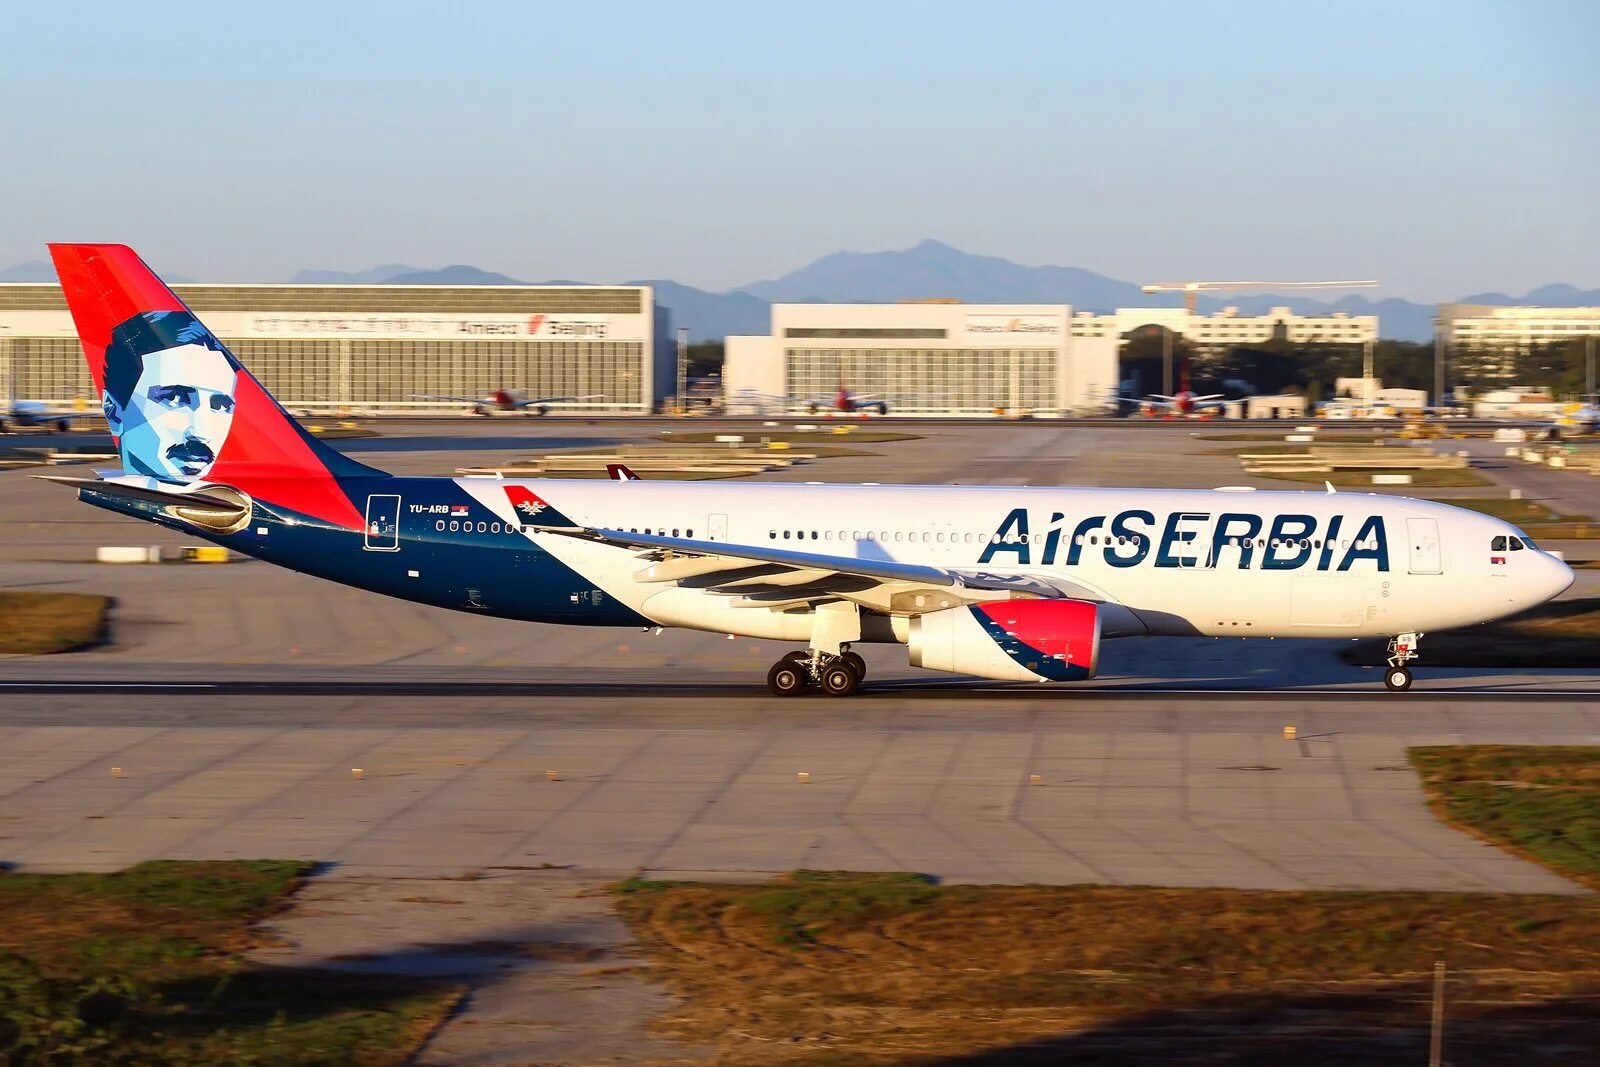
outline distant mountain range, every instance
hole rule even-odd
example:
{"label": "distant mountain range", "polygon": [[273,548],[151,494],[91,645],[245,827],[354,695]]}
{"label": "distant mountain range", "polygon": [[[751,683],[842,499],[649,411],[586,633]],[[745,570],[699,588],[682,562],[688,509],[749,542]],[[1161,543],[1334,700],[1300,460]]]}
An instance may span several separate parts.
{"label": "distant mountain range", "polygon": [[[1077,267],[1022,265],[1002,258],[968,253],[930,239],[902,251],[832,253],[780,277],[748,284],[725,292],[713,292],[665,279],[645,279],[622,284],[654,286],[657,302],[672,309],[674,325],[688,327],[694,340],[719,339],[730,334],[761,334],[770,329],[769,305],[776,302],[883,302],[940,297],[972,303],[1065,303],[1082,310],[1109,311],[1119,307],[1180,306],[1178,294],[1145,295],[1137,285]],[[1262,314],[1274,307],[1289,307],[1299,314],[1326,314],[1341,310],[1353,315],[1378,315],[1384,337],[1416,341],[1431,339],[1435,307],[1394,298],[1371,300],[1355,293],[1329,302],[1288,295],[1243,293],[1197,301],[1201,313],[1235,305],[1243,314]],[[364,271],[302,270],[291,281],[316,284],[529,284],[467,264],[427,269],[391,263]],[[1563,282],[1541,286],[1519,297],[1496,292],[1468,295],[1458,302],[1493,305],[1600,306],[1600,289],[1582,290]],[[55,277],[49,264],[33,261],[0,271],[0,281],[50,281]],[[544,281],[530,284],[576,284],[570,281]]]}
{"label": "distant mountain range", "polygon": [[[1179,294],[1145,295],[1138,285],[1074,266],[1025,266],[1003,258],[973,254],[930,239],[902,251],[832,253],[780,277],[716,293],[665,279],[635,280],[623,284],[654,286],[658,303],[672,309],[674,325],[688,327],[694,340],[717,339],[732,334],[760,334],[770,330],[769,304],[779,302],[885,302],[934,297],[954,298],[971,303],[1065,303],[1082,310],[1109,311],[1118,307],[1181,306]],[[1378,315],[1384,337],[1426,342],[1433,334],[1434,306],[1393,298],[1374,300],[1355,293],[1328,302],[1297,295],[1238,293],[1221,299],[1201,297],[1196,309],[1210,313],[1232,305],[1245,314],[1264,314],[1274,307],[1289,307],[1301,314]],[[344,275],[330,271],[303,271],[294,280],[421,284],[509,284],[507,276],[460,264],[434,271],[395,267]],[[1551,306],[1600,306],[1600,289],[1584,290],[1562,283],[1541,286],[1520,297],[1497,292],[1464,296],[1460,302],[1495,305],[1540,304]]]}

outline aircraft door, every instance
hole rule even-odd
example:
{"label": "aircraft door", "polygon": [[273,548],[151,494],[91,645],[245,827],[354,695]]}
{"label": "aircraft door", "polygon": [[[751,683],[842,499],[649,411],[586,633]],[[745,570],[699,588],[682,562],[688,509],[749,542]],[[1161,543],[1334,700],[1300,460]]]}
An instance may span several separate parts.
{"label": "aircraft door", "polygon": [[399,551],[399,519],[401,499],[400,495],[374,494],[367,497],[364,549],[368,551]]}
{"label": "aircraft door", "polygon": [[1442,557],[1437,519],[1412,517],[1406,519],[1406,524],[1410,564],[1409,571],[1414,574],[1442,574]]}
{"label": "aircraft door", "polygon": [[710,514],[708,518],[707,529],[709,541],[725,542],[728,538],[727,530],[728,524],[728,518],[726,514]]}

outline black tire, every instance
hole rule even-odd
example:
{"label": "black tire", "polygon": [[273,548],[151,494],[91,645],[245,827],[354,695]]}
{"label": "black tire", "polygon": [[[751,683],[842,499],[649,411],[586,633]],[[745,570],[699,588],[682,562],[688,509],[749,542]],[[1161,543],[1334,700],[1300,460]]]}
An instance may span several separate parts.
{"label": "black tire", "polygon": [[863,658],[858,654],[852,651],[847,651],[842,654],[841,658],[850,663],[857,675],[858,683],[867,680],[867,667]]}
{"label": "black tire", "polygon": [[851,664],[842,657],[836,659],[823,669],[820,680],[820,686],[825,694],[832,697],[846,697],[854,694],[860,686],[860,678]]}
{"label": "black tire", "polygon": [[1386,689],[1392,692],[1403,692],[1409,689],[1413,679],[1412,672],[1404,666],[1386,668],[1384,682]]}
{"label": "black tire", "polygon": [[768,674],[767,681],[769,689],[774,695],[782,697],[799,695],[806,687],[806,675],[803,669],[787,658],[773,665]]}
{"label": "black tire", "polygon": [[65,434],[71,430],[71,421],[67,419],[59,419],[55,424],[58,431]]}

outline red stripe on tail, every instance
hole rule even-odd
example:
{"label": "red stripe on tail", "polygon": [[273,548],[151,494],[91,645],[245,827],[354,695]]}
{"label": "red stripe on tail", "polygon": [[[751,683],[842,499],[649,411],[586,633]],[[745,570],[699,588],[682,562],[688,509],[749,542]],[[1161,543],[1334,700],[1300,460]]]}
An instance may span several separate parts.
{"label": "red stripe on tail", "polygon": [[117,439],[125,470],[172,482],[204,481],[231,485],[252,496],[350,530],[364,529],[362,514],[341,486],[337,476],[382,475],[348,459],[308,435],[130,248],[113,244],[51,244],[50,250],[95,383]]}

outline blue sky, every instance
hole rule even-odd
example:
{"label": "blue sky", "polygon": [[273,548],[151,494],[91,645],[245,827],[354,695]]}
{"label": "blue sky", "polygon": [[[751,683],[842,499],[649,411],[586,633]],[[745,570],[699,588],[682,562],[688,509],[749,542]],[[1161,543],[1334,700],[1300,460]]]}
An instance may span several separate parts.
{"label": "blue sky", "polygon": [[619,280],[662,276],[715,289],[775,276],[829,251],[904,248],[925,237],[1027,263],[1078,265],[1137,282],[1189,277],[1380,277],[1386,294],[1433,301],[1489,288],[1518,292],[1551,280],[1600,287],[1600,65],[1600,5],[1583,2],[1113,3],[486,3],[30,4],[8,13],[0,170],[0,266],[42,257],[45,240],[124,240],[160,269],[204,280],[281,280],[297,269],[467,262],[527,279]]}

